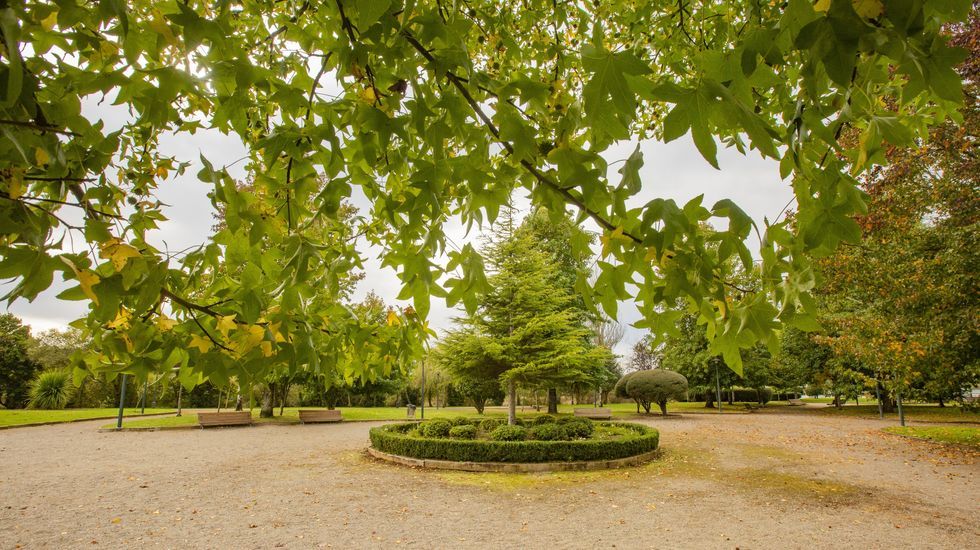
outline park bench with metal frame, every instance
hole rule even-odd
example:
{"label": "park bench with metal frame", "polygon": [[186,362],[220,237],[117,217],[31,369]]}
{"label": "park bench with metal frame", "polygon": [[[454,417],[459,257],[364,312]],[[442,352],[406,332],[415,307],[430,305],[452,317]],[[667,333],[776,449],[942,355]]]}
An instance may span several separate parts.
{"label": "park bench with metal frame", "polygon": [[574,411],[574,416],[579,417],[583,417],[593,419],[608,420],[612,418],[612,413],[611,409],[605,408],[576,408]]}
{"label": "park bench with metal frame", "polygon": [[299,419],[302,424],[313,423],[339,422],[342,421],[341,412],[340,410],[299,410]]}
{"label": "park bench with metal frame", "polygon": [[252,422],[251,412],[247,411],[230,411],[228,412],[198,413],[198,418],[199,424],[202,428],[215,427],[242,426],[249,426]]}

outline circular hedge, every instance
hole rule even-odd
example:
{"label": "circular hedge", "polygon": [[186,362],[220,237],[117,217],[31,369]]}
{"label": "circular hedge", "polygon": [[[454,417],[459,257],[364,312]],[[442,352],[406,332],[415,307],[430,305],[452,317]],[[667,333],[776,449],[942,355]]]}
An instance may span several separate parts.
{"label": "circular hedge", "polygon": [[419,423],[404,423],[384,425],[370,430],[370,438],[373,448],[384,453],[418,459],[441,460],[463,462],[535,463],[611,460],[635,456],[656,450],[659,442],[659,431],[640,424],[614,422],[602,422],[595,425],[625,428],[630,434],[615,439],[531,440],[509,441],[505,440],[457,439],[410,434],[420,428]]}

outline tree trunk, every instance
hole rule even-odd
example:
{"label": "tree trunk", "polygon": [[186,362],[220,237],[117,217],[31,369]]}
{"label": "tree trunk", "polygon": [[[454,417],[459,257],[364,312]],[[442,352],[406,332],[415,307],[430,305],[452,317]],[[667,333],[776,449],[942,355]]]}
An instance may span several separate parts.
{"label": "tree trunk", "polygon": [[516,425],[516,386],[514,381],[510,380],[508,383],[508,425]]}
{"label": "tree trunk", "polygon": [[260,418],[271,418],[274,414],[274,403],[277,384],[273,383],[267,383],[263,389],[261,401],[260,414]]}
{"label": "tree trunk", "polygon": [[548,388],[548,414],[558,414],[558,394],[556,388]]}
{"label": "tree trunk", "polygon": [[637,406],[636,409],[637,414],[641,413],[640,412],[640,402],[639,400],[635,400]]}
{"label": "tree trunk", "polygon": [[945,405],[943,397],[939,397],[938,400],[938,406],[940,407],[944,407],[947,405]]}
{"label": "tree trunk", "polygon": [[710,391],[706,391],[706,401],[704,407],[712,409],[715,408],[714,402],[715,398],[714,392]]}
{"label": "tree trunk", "polygon": [[651,403],[643,400],[642,405],[646,414],[650,414]]}
{"label": "tree trunk", "polygon": [[484,414],[485,404],[486,400],[482,398],[474,398],[474,405],[478,412],[478,414]]}
{"label": "tree trunk", "polygon": [[666,417],[667,415],[668,417],[667,408],[667,401],[666,400],[658,402],[658,404],[661,410],[662,416]]}
{"label": "tree trunk", "polygon": [[239,411],[239,412],[243,410],[243,399],[240,393],[238,393],[236,397],[236,404],[235,411]]}
{"label": "tree trunk", "polygon": [[281,389],[280,416],[283,416],[290,385],[287,381],[283,385]]}

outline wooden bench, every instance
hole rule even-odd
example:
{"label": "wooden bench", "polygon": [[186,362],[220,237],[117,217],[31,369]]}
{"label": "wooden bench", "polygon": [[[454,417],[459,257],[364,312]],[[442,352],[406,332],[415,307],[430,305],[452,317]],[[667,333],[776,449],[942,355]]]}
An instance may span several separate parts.
{"label": "wooden bench", "polygon": [[576,408],[574,411],[574,416],[579,417],[583,417],[593,419],[597,419],[608,420],[612,418],[612,413],[611,409],[605,408]]}
{"label": "wooden bench", "polygon": [[743,403],[743,407],[747,410],[746,411],[751,413],[755,412],[760,408],[759,405],[757,405],[749,403]]}
{"label": "wooden bench", "polygon": [[342,420],[340,410],[299,410],[299,417],[302,424],[310,423],[333,422],[338,422]]}
{"label": "wooden bench", "polygon": [[789,406],[800,406],[804,405],[804,402],[800,399],[790,399],[788,400],[787,401]]}
{"label": "wooden bench", "polygon": [[198,413],[198,417],[199,423],[202,428],[213,427],[236,426],[246,426],[251,424],[252,420],[250,411],[232,411],[230,412]]}

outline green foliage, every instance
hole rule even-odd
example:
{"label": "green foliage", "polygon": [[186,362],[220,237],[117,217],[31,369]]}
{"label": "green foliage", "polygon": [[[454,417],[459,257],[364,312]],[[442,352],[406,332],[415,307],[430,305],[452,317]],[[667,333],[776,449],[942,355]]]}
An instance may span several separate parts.
{"label": "green foliage", "polygon": [[567,432],[562,427],[553,422],[536,424],[528,432],[527,437],[529,440],[550,441],[557,441],[570,439]]}
{"label": "green foliage", "polygon": [[488,433],[493,431],[498,427],[506,424],[508,420],[501,418],[485,418],[480,421],[479,426],[481,430]]}
{"label": "green foliage", "polygon": [[630,397],[638,401],[649,414],[651,402],[659,405],[664,416],[666,416],[666,405],[669,400],[682,400],[686,398],[688,387],[688,380],[682,375],[672,371],[660,369],[636,372],[625,384],[625,393]]}
{"label": "green foliage", "polygon": [[448,420],[453,427],[459,426],[470,425],[475,426],[478,420],[476,419],[470,418],[463,416],[457,416]]}
{"label": "green foliage", "polygon": [[41,370],[41,365],[30,357],[28,351],[30,335],[30,329],[22,324],[18,318],[10,314],[0,314],[0,404],[5,408],[23,408],[28,402],[31,382],[37,372]]}
{"label": "green foliage", "polygon": [[[776,3],[741,0],[689,3],[671,10],[650,2],[523,3],[520,10],[502,9],[498,1],[264,2],[235,7],[199,2],[148,1],[56,2],[42,0],[4,4],[0,18],[6,53],[0,61],[0,278],[14,279],[5,297],[33,299],[59,276],[75,284],[61,298],[89,302],[88,316],[76,324],[93,335],[92,352],[78,367],[109,372],[121,364],[139,377],[177,367],[187,389],[207,379],[222,387],[232,378],[259,382],[275,369],[303,369],[353,382],[405,368],[421,355],[431,298],[444,296],[473,310],[488,284],[480,257],[469,245],[451,253],[445,267],[434,262],[448,247],[444,226],[453,217],[468,226],[496,220],[515,189],[527,189],[535,204],[557,214],[571,207],[600,226],[603,256],[594,285],[580,279],[577,289],[587,305],[598,304],[614,319],[618,300],[635,299],[646,318],[639,325],[657,331],[668,324],[661,306],[681,301],[706,326],[709,351],[740,371],[741,350],[771,339],[781,327],[813,324],[813,257],[829,254],[841,241],[857,242],[865,197],[854,179],[886,158],[885,150],[924,138],[929,125],[958,115],[962,78],[952,68],[965,54],[939,34],[945,26],[968,17],[971,1],[868,2],[793,0]],[[642,188],[638,150],[610,181],[606,152],[618,140],[649,137],[669,142],[689,132],[705,159],[715,167],[717,143],[779,160],[781,175],[791,180],[799,207],[794,220],[774,219],[760,227],[762,290],[746,294],[731,288],[729,259],[752,264],[746,243],[753,224],[732,202],[676,204],[673,200],[631,201]],[[224,223],[202,246],[178,255],[157,246],[154,232],[167,217],[158,188],[171,177],[186,175],[193,163]],[[397,311],[383,327],[367,325],[347,308],[337,280],[362,263],[357,240],[384,244],[383,264],[396,268],[413,309]],[[248,189],[206,159],[173,158],[164,144],[205,129],[232,135],[247,150]],[[121,125],[107,125],[81,107],[107,97],[130,117]],[[349,223],[338,213],[343,199],[356,193],[372,204],[367,214]],[[553,365],[515,368],[512,378],[528,381],[552,372]],[[845,129],[861,137],[851,148],[837,142]],[[701,224],[710,219],[727,227],[707,237]],[[81,245],[66,252],[66,231]]]}
{"label": "green foliage", "polygon": [[[417,458],[459,461],[527,463],[542,462],[608,460],[628,457],[656,450],[659,440],[659,431],[645,426],[625,423],[603,423],[607,426],[622,428],[626,435],[614,439],[604,440],[589,439],[570,441],[537,441],[517,440],[505,441],[434,439],[411,437],[411,425],[388,425],[370,429],[370,439],[374,448],[386,453]],[[501,426],[501,428],[515,428],[515,426]]]}
{"label": "green foliage", "polygon": [[532,423],[533,425],[537,425],[554,423],[556,420],[555,416],[548,414],[543,414],[533,418]]}
{"label": "green foliage", "polygon": [[502,425],[499,426],[489,433],[489,439],[496,441],[520,441],[526,439],[527,431],[523,426],[515,425]]}
{"label": "green foliage", "polygon": [[456,425],[451,428],[448,435],[453,439],[475,439],[477,435],[477,428],[473,425],[466,424],[464,425]]}
{"label": "green foliage", "polygon": [[436,419],[423,423],[419,426],[419,430],[423,436],[427,437],[436,438],[448,437],[450,431],[453,426],[449,421],[441,419]]}
{"label": "green foliage", "polygon": [[587,418],[563,417],[558,420],[559,425],[569,439],[587,438],[592,436],[595,431],[595,425],[592,420]]}
{"label": "green foliage", "polygon": [[64,409],[73,396],[74,389],[70,372],[65,370],[42,371],[31,384],[30,395],[30,407],[37,409]]}
{"label": "green foliage", "polygon": [[453,388],[461,395],[472,403],[479,413],[483,414],[485,406],[488,401],[499,402],[503,400],[503,392],[501,388],[499,380],[495,378],[484,379],[472,377],[455,377],[452,382]]}
{"label": "green foliage", "polygon": [[605,366],[611,357],[610,350],[592,344],[583,309],[577,305],[569,283],[577,274],[558,271],[557,252],[543,250],[534,232],[526,226],[538,218],[532,216],[516,232],[510,224],[501,224],[495,238],[486,248],[487,261],[493,271],[489,279],[490,289],[480,297],[476,313],[458,321],[458,328],[449,332],[441,341],[434,355],[438,363],[461,381],[482,381],[494,379],[506,384],[517,383],[536,387],[580,384],[593,387],[602,383],[607,373]]}

